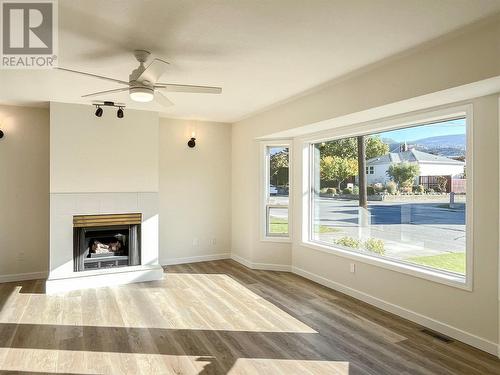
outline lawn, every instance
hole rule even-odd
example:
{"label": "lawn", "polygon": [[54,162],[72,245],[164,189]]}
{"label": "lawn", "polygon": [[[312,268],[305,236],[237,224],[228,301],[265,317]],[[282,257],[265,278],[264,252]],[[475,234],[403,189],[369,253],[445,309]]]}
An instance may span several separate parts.
{"label": "lawn", "polygon": [[428,256],[414,257],[406,259],[409,262],[426,266],[456,273],[465,274],[465,267],[466,263],[465,258],[465,253],[447,253],[438,255]]}
{"label": "lawn", "polygon": [[279,218],[271,216],[270,218],[269,229],[269,233],[272,234],[287,234],[288,232],[288,221],[287,219]]}
{"label": "lawn", "polygon": [[314,232],[317,233],[328,233],[339,232],[340,230],[340,229],[324,225],[315,225]]}
{"label": "lawn", "polygon": [[[270,216],[270,223],[269,234],[288,234],[288,219],[274,217]],[[341,231],[339,229],[323,225],[315,225],[315,233],[329,233]]]}

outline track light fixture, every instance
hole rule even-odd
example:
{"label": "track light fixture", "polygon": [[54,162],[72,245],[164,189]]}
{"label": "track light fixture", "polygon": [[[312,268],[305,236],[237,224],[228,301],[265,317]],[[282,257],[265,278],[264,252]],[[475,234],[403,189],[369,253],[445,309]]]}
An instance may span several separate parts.
{"label": "track light fixture", "polygon": [[125,105],[121,103],[116,103],[109,101],[105,101],[103,102],[95,102],[93,103],[96,108],[95,115],[98,117],[102,117],[103,113],[103,108],[101,107],[111,107],[118,108],[116,115],[117,115],[117,118],[121,118],[120,119],[124,117],[124,111]]}

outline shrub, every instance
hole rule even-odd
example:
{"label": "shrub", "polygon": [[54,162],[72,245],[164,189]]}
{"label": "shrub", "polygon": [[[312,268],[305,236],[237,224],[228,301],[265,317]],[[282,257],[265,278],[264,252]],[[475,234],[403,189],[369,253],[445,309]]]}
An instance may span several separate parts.
{"label": "shrub", "polygon": [[404,162],[397,164],[392,164],[387,171],[387,175],[393,180],[401,187],[409,187],[411,188],[414,178],[419,175],[419,165],[412,163]]}
{"label": "shrub", "polygon": [[383,240],[376,239],[374,238],[369,238],[364,244],[364,248],[369,251],[380,255],[384,255],[385,253],[385,245]]}
{"label": "shrub", "polygon": [[324,194],[327,193],[328,188],[321,188],[320,190],[320,194]]}
{"label": "shrub", "polygon": [[415,192],[421,194],[423,194],[425,190],[424,186],[423,185],[419,185],[415,187]]}
{"label": "shrub", "polygon": [[348,194],[352,194],[352,190],[350,188],[347,188],[343,189],[342,193],[347,195]]}
{"label": "shrub", "polygon": [[447,190],[448,179],[444,176],[438,176],[437,179],[438,186],[437,187],[437,191],[443,193],[445,193]]}
{"label": "shrub", "polygon": [[373,195],[375,194],[375,190],[373,186],[367,186],[367,195]]}
{"label": "shrub", "polygon": [[352,193],[356,195],[359,195],[359,188],[357,185],[353,187]]}
{"label": "shrub", "polygon": [[336,189],[334,188],[328,188],[326,191],[326,193],[331,194],[336,194]]}
{"label": "shrub", "polygon": [[376,193],[381,192],[383,192],[385,189],[384,185],[381,183],[376,183],[373,185],[373,189],[374,189]]}
{"label": "shrub", "polygon": [[356,239],[351,237],[345,236],[335,241],[335,243],[345,247],[354,248],[359,248],[361,243],[360,242],[360,241]]}
{"label": "shrub", "polygon": [[386,189],[389,194],[396,194],[397,190],[397,186],[395,182],[393,181],[388,181],[386,185]]}
{"label": "shrub", "polygon": [[403,194],[408,194],[412,192],[412,187],[410,186],[404,186],[401,188],[401,192],[405,193]]}
{"label": "shrub", "polygon": [[429,188],[425,190],[426,193],[431,194],[435,193],[434,189],[433,188]]}

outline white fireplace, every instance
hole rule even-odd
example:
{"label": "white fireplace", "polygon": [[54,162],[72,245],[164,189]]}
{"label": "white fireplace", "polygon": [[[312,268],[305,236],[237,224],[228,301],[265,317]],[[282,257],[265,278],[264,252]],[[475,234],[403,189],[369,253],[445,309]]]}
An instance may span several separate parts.
{"label": "white fireplace", "polygon": [[[118,119],[114,116],[95,117],[91,106],[57,103],[51,103],[50,165],[51,169],[50,194],[50,240],[49,277],[46,285],[47,293],[144,281],[157,280],[163,278],[163,271],[158,261],[159,253],[158,140],[158,115],[152,112],[126,111],[124,119]],[[133,264],[81,270],[75,266],[74,251],[74,218],[83,215],[112,215],[136,213],[140,219],[140,259]]]}

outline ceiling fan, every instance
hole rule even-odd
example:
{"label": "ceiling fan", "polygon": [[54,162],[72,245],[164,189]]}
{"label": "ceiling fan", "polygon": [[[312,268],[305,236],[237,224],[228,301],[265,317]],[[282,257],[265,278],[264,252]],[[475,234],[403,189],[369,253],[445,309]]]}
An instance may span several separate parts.
{"label": "ceiling fan", "polygon": [[125,87],[102,91],[84,95],[81,97],[85,98],[105,95],[128,91],[131,99],[137,102],[151,102],[154,98],[156,102],[163,106],[170,106],[174,104],[164,95],[159,90],[167,92],[202,93],[211,94],[221,94],[222,88],[218,87],[187,85],[183,85],[157,82],[165,71],[169,63],[158,58],[154,58],[152,62],[145,68],[144,64],[150,56],[150,52],[143,50],[135,50],[134,55],[139,63],[139,67],[130,73],[128,81],[121,80],[80,71],[59,67],[57,69],[114,82],[126,86]]}

